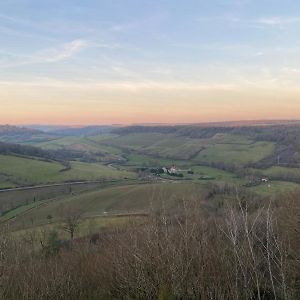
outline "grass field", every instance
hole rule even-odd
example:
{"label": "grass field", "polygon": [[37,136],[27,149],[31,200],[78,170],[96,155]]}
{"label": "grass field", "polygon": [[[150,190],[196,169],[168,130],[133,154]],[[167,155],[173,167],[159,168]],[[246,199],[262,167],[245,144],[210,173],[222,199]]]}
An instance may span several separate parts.
{"label": "grass field", "polygon": [[[59,196],[40,198],[40,201],[32,202],[19,206],[15,209],[10,211],[1,218],[0,221],[4,221],[13,217],[16,217],[10,220],[12,229],[17,231],[32,228],[42,228],[54,226],[58,226],[63,220],[66,214],[71,212],[80,213],[82,226],[86,229],[95,226],[94,229],[113,224],[116,215],[133,215],[147,213],[152,210],[165,209],[170,213],[174,209],[178,209],[178,205],[183,204],[184,201],[202,200],[206,190],[206,185],[200,182],[199,183],[183,181],[177,181],[175,182],[167,182],[142,184],[120,185],[97,188],[70,193],[67,192]],[[286,182],[275,181],[268,184],[258,186],[247,189],[263,196],[270,196],[293,191],[300,189],[300,185]],[[198,167],[197,172],[218,176],[220,180],[233,175],[224,171],[222,179],[214,169]],[[212,199],[204,205],[214,205],[214,200]],[[52,216],[50,222],[48,216]],[[106,223],[109,219],[112,223]],[[117,224],[121,219],[117,219]]]}
{"label": "grass field", "polygon": [[184,160],[168,159],[156,157],[149,156],[140,154],[133,153],[128,155],[128,160],[126,164],[127,165],[131,166],[148,167],[155,167],[170,166],[174,165],[181,166],[189,166],[193,164],[193,162],[186,161]]}
{"label": "grass field", "polygon": [[268,184],[262,184],[258,186],[250,188],[248,189],[250,190],[264,196],[273,196],[275,197],[281,194],[292,192],[299,190],[300,190],[300,185],[295,183],[280,181],[272,181]]}
{"label": "grass field", "polygon": [[197,139],[192,139],[187,137],[181,136],[176,136],[171,134],[151,133],[146,133],[144,134],[138,133],[123,136],[119,136],[112,139],[106,140],[105,143],[113,146],[136,151],[140,154],[144,154],[152,156],[158,156],[164,158],[170,158],[174,159],[185,160],[189,159],[203,148],[205,143],[208,141]]}
{"label": "grass field", "polygon": [[34,202],[38,203],[41,201],[57,197],[64,197],[70,194],[76,194],[84,192],[98,188],[104,185],[101,183],[86,183],[78,185],[69,185],[53,186],[43,187],[32,189],[19,190],[9,191],[4,191],[0,192],[0,210],[2,213],[6,211],[11,210],[20,206],[25,206]]}
{"label": "grass field", "polygon": [[274,144],[267,142],[257,142],[250,145],[244,144],[216,144],[208,145],[204,150],[199,153],[195,159],[198,163],[205,162],[221,162],[233,164],[238,165],[244,165],[244,164],[256,162],[271,154],[274,150]]}
{"label": "grass field", "polygon": [[291,177],[300,180],[300,168],[291,168],[285,167],[275,166],[267,169],[261,170],[260,171],[267,176],[279,176],[283,178],[285,177],[287,178]]}
{"label": "grass field", "polygon": [[61,149],[74,150],[82,152],[87,152],[95,154],[102,154],[97,157],[103,161],[108,161],[120,159],[121,150],[113,147],[107,146],[99,142],[103,142],[107,139],[114,137],[114,135],[99,135],[101,136],[89,137],[64,137],[43,142],[40,142],[33,144],[46,150],[56,150]]}
{"label": "grass field", "polygon": [[[12,224],[13,227],[20,229],[30,227],[40,226],[48,223],[47,216],[51,215],[54,223],[63,220],[65,212],[74,211],[82,213],[82,218],[86,218],[116,214],[148,212],[152,209],[162,208],[171,209],[176,206],[183,200],[187,201],[193,199],[200,199],[204,189],[203,185],[199,184],[182,182],[173,182],[171,183],[139,184],[135,185],[129,185],[108,187],[89,192],[81,193],[77,195],[66,195],[63,197],[58,197],[49,199],[40,203],[40,205],[35,205],[31,203],[17,208],[16,213],[21,213]],[[11,211],[10,216],[16,212]]]}
{"label": "grass field", "polygon": [[[90,234],[97,233],[101,230],[106,229],[110,230],[116,227],[125,226],[132,222],[142,222],[144,218],[141,216],[113,216],[111,217],[93,217],[89,218],[81,219],[76,230],[75,234],[75,238],[85,237],[89,238]],[[70,238],[69,234],[63,230],[63,222],[51,223],[53,222],[28,228],[17,230],[12,232],[12,236],[16,239],[21,238],[25,238],[29,237],[33,238],[38,248],[40,245],[40,241],[44,239],[46,234],[51,231],[56,231],[60,239],[69,240]]]}
{"label": "grass field", "polygon": [[242,178],[238,178],[234,173],[229,172],[214,168],[202,166],[195,166],[191,168],[197,178],[201,175],[211,177],[216,179],[217,180],[221,181],[225,181],[237,184],[242,184],[245,182]]}
{"label": "grass field", "polygon": [[256,162],[271,154],[274,150],[275,144],[268,142],[254,142],[244,137],[226,134],[217,134],[211,138],[203,139],[191,138],[183,136],[176,136],[171,134],[151,133],[137,133],[119,136],[105,140],[105,143],[115,147],[119,147],[125,149],[129,149],[136,152],[135,154],[141,154],[146,156],[159,157],[166,159],[187,160],[197,163],[210,162],[220,162],[241,165]]}
{"label": "grass field", "polygon": [[149,147],[150,146],[161,140],[165,139],[169,136],[168,135],[157,133],[150,133],[146,134],[140,133],[133,133],[135,134],[131,134],[123,136],[117,136],[110,139],[103,141],[107,144],[118,147],[136,150],[143,148]]}
{"label": "grass field", "polygon": [[57,162],[49,162],[12,156],[0,155],[0,173],[5,175],[9,181],[2,181],[1,183],[2,187],[9,187],[17,185],[33,185],[46,183],[50,183],[85,180],[112,179],[134,178],[135,174],[127,171],[114,169],[114,168],[96,163],[71,162],[71,169],[63,172],[64,166]]}

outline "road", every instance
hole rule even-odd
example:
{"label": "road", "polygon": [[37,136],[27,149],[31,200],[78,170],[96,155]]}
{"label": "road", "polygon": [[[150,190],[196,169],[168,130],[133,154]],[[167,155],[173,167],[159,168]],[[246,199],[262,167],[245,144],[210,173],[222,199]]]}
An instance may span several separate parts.
{"label": "road", "polygon": [[59,186],[76,185],[82,184],[99,183],[103,183],[103,181],[79,181],[75,182],[68,182],[51,184],[37,185],[36,186],[22,187],[13,188],[5,189],[0,190],[0,193],[7,192],[24,190],[28,190],[42,188]]}

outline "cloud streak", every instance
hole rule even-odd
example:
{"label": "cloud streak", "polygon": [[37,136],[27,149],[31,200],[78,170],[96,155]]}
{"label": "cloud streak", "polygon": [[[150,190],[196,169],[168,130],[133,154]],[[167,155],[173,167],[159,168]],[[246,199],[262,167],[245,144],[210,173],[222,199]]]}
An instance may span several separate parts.
{"label": "cloud streak", "polygon": [[70,42],[64,44],[57,47],[45,49],[32,54],[28,56],[9,56],[1,60],[0,61],[0,66],[3,68],[15,67],[24,65],[33,64],[53,63],[65,60],[74,56],[80,52],[85,48],[89,46],[87,40],[77,39]]}
{"label": "cloud streak", "polygon": [[114,90],[133,91],[144,90],[192,90],[196,91],[207,90],[233,90],[237,88],[236,84],[216,83],[194,82],[170,81],[172,82],[142,81],[103,81],[99,82],[95,81],[82,82],[50,80],[42,80],[40,81],[0,81],[0,86],[5,87],[3,86],[12,87],[16,86],[23,87],[42,87],[76,89],[99,90],[103,89]]}
{"label": "cloud streak", "polygon": [[254,27],[263,28],[261,27],[270,28],[280,28],[282,29],[292,25],[299,24],[300,22],[300,17],[294,16],[267,16],[253,19],[245,18],[237,16],[214,16],[212,17],[200,17],[195,19],[196,22],[228,22],[233,24],[242,25],[249,27]]}
{"label": "cloud streak", "polygon": [[40,62],[56,62],[64,60],[69,58],[79,53],[82,49],[86,48],[88,44],[87,41],[78,39],[65,44],[58,48],[54,48],[45,50],[38,53],[37,54],[33,59],[33,61]]}
{"label": "cloud streak", "polygon": [[298,17],[284,17],[276,16],[274,17],[270,17],[260,18],[254,21],[255,24],[274,27],[280,27],[282,28],[289,25],[300,23],[300,18]]}

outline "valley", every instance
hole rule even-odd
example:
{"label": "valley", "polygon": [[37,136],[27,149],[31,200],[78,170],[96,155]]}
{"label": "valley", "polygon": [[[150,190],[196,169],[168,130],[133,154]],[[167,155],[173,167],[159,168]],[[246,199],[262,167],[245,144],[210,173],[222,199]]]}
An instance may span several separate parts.
{"label": "valley", "polygon": [[[7,153],[0,153],[0,187],[4,193],[0,193],[1,222],[10,222],[14,230],[40,229],[44,226],[49,227],[49,215],[51,226],[57,227],[63,218],[59,211],[74,209],[79,212],[82,220],[100,219],[126,214],[148,214],[150,209],[161,207],[163,198],[165,207],[174,207],[184,199],[201,198],[215,185],[228,185],[256,197],[276,197],[283,193],[297,191],[300,187],[300,168],[295,167],[289,160],[285,163],[283,154],[280,163],[274,155],[285,147],[292,151],[289,144],[279,144],[276,140],[276,135],[271,135],[275,130],[274,126],[258,127],[200,127],[194,126],[144,127],[121,127],[100,134],[83,136],[75,134],[67,137],[68,131],[64,132],[64,136],[58,136],[51,133],[31,132],[27,139],[23,138],[19,145],[20,149],[15,153],[14,147],[9,147]],[[283,129],[294,135],[300,127],[287,125]],[[294,164],[298,163],[299,154],[296,145],[293,149]],[[32,187],[27,190],[5,190],[19,187]],[[0,140],[7,140],[10,134],[6,133]],[[45,136],[40,140],[36,140],[36,134],[40,137]]]}

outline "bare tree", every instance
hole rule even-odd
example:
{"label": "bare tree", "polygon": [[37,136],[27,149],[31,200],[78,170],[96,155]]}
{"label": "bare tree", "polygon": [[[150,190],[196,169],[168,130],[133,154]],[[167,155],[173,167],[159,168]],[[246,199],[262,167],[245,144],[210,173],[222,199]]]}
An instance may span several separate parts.
{"label": "bare tree", "polygon": [[62,229],[68,233],[69,233],[71,241],[72,240],[73,240],[75,232],[76,232],[80,223],[82,212],[78,210],[67,210],[69,211],[64,211]]}

